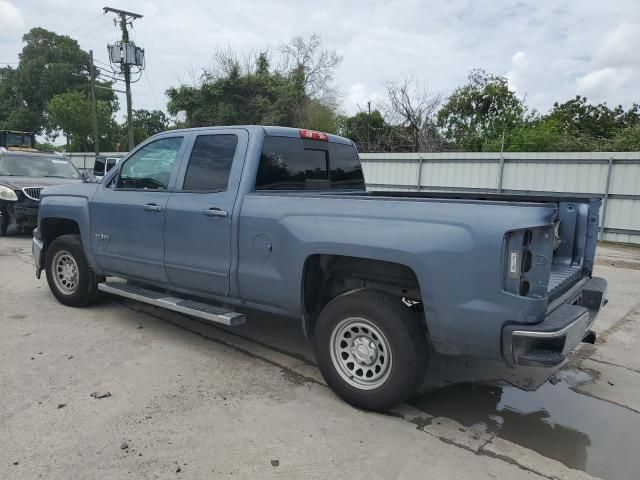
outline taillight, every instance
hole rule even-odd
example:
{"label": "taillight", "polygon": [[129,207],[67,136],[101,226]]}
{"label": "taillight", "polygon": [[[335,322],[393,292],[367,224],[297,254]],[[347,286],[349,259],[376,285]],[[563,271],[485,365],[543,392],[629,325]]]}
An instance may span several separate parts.
{"label": "taillight", "polygon": [[329,139],[328,134],[323,132],[314,131],[305,129],[301,129],[299,130],[300,134],[300,138],[307,139],[323,141],[328,141]]}
{"label": "taillight", "polygon": [[552,227],[540,227],[529,229],[509,232],[506,236],[505,241],[506,258],[503,274],[503,287],[505,291],[521,296],[539,298],[546,296],[551,266],[553,241],[552,236]]}

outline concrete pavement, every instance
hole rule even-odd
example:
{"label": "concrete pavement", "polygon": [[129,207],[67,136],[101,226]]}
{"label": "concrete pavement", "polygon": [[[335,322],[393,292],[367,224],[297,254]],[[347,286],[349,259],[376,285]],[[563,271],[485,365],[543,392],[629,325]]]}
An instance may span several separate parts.
{"label": "concrete pavement", "polygon": [[[56,303],[44,280],[35,280],[28,237],[12,236],[0,240],[0,478],[287,478],[591,478],[637,479],[640,475],[640,461],[635,453],[640,436],[640,361],[637,354],[640,340],[640,251],[608,246],[601,248],[596,273],[610,280],[609,302],[598,324],[600,338],[595,347],[586,346],[549,382],[533,393],[510,387],[443,383],[445,388],[429,390],[387,415],[364,412],[343,403],[324,384],[296,321],[254,314],[240,329],[228,330],[143,305],[108,298],[90,309],[71,309]],[[108,392],[110,396],[95,399],[91,394]]]}

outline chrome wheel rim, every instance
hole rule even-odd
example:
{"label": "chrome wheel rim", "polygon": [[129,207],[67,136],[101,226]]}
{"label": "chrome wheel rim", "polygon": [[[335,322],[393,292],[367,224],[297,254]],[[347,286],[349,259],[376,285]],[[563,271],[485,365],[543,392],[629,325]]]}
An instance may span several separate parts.
{"label": "chrome wheel rim", "polygon": [[356,388],[363,390],[375,389],[384,384],[390,375],[392,363],[392,354],[387,339],[380,329],[368,320],[360,317],[349,317],[338,323],[332,333],[330,341],[331,345],[331,359],[336,370],[347,383]]}
{"label": "chrome wheel rim", "polygon": [[72,255],[67,251],[61,250],[55,254],[52,263],[53,277],[55,285],[60,292],[66,295],[72,295],[77,290],[79,274],[78,273],[78,266]]}

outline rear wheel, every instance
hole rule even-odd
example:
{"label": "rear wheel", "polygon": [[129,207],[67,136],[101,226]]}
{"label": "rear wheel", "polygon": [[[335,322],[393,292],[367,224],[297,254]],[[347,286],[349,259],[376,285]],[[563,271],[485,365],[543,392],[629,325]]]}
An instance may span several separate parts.
{"label": "rear wheel", "polygon": [[327,304],[319,315],[314,334],[314,344],[317,361],[322,374],[328,384],[341,398],[355,406],[376,411],[384,411],[408,399],[420,383],[426,371],[428,348],[426,337],[417,315],[394,296],[380,291],[365,289],[346,293],[337,297]]}
{"label": "rear wheel", "polygon": [[87,306],[97,301],[99,293],[97,285],[101,279],[91,269],[86,259],[81,240],[79,235],[62,235],[53,241],[46,251],[45,267],[48,285],[56,298],[62,303],[69,306],[82,307]]}

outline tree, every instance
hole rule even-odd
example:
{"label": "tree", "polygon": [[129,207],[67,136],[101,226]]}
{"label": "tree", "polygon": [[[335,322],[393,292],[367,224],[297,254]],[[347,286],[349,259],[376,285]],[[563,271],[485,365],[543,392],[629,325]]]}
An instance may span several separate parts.
{"label": "tree", "polygon": [[[32,131],[38,133],[46,133],[55,139],[57,124],[50,122],[47,107],[56,96],[70,92],[79,92],[85,96],[89,93],[88,53],[79,48],[78,42],[67,36],[57,34],[42,28],[33,28],[22,37],[25,44],[19,56],[20,60],[17,69],[7,68],[0,69],[0,128]],[[119,108],[114,92],[100,88],[97,92],[98,100],[110,104],[101,106],[102,110],[114,112]],[[79,97],[75,96],[69,109],[80,108]],[[100,86],[110,88],[110,83],[97,81]],[[54,102],[57,109],[60,102]],[[109,119],[108,126],[114,122]]]}
{"label": "tree", "polygon": [[20,60],[17,68],[8,75],[3,75],[1,83],[5,84],[0,90],[5,91],[9,90],[14,93],[8,102],[13,105],[4,119],[5,128],[18,128],[41,133],[46,126],[43,114],[47,104],[54,95],[79,88],[88,83],[87,55],[79,47],[78,43],[69,37],[60,35],[42,28],[34,28],[22,37],[26,44],[19,56]]}
{"label": "tree", "polygon": [[427,88],[413,77],[408,77],[401,81],[387,82],[385,86],[387,91],[387,99],[381,106],[386,122],[394,126],[391,141],[401,149],[416,152],[425,152],[438,151],[442,149],[443,142],[435,124],[435,114],[441,102],[440,95],[430,93]]}
{"label": "tree", "polygon": [[620,105],[612,109],[605,103],[594,105],[589,103],[586,97],[578,96],[561,104],[555,103],[548,117],[559,122],[564,132],[571,135],[584,135],[600,141],[611,140],[620,129],[640,123],[640,106],[635,104],[627,111]]}
{"label": "tree", "polygon": [[[145,109],[138,109],[133,111],[134,138],[137,145],[149,137],[169,129],[170,125],[169,118],[161,110],[154,110],[150,111]],[[122,145],[126,145],[128,141],[128,125],[126,120],[119,128],[116,142]]]}
{"label": "tree", "polygon": [[637,152],[640,151],[640,123],[629,126],[622,129],[617,132],[611,141],[607,146],[609,151],[633,151]]}
{"label": "tree", "polygon": [[[67,150],[74,151],[89,151],[93,148],[91,100],[87,95],[77,90],[56,95],[51,99],[47,106],[48,129],[53,132],[63,131],[67,140]],[[97,103],[98,131],[102,132],[100,142],[104,145],[109,138],[113,127],[112,117],[113,113],[111,103],[100,99]],[[55,137],[55,133],[50,136]]]}
{"label": "tree", "polygon": [[336,89],[332,86],[335,70],[343,60],[335,50],[321,50],[321,38],[319,34],[313,33],[306,42],[302,36],[296,36],[287,44],[282,44],[279,49],[282,54],[282,64],[280,68],[281,73],[291,76],[294,81],[299,82],[307,95],[311,98],[330,104],[336,102],[337,98]]}
{"label": "tree", "polygon": [[350,117],[340,117],[338,133],[354,141],[361,152],[379,152],[388,150],[388,146],[385,141],[388,137],[389,130],[389,126],[378,109],[370,110],[370,102],[369,102],[367,111],[361,111]]}
{"label": "tree", "polygon": [[220,49],[215,53],[213,66],[204,70],[196,85],[184,85],[167,90],[169,114],[184,117],[184,126],[196,126],[238,124],[267,124],[319,129],[331,132],[336,131],[336,106],[330,84],[333,72],[340,60],[333,52],[321,50],[318,36],[312,36],[308,44],[299,38],[294,39],[290,45],[281,47],[280,67],[273,69],[268,51],[240,56],[230,49]]}
{"label": "tree", "polygon": [[481,151],[486,144],[493,143],[505,134],[506,139],[524,123],[526,109],[523,102],[509,89],[506,78],[489,74],[482,70],[472,70],[469,75],[467,84],[457,88],[439,111],[437,115],[437,122],[447,140],[453,143],[455,147],[462,150]]}

